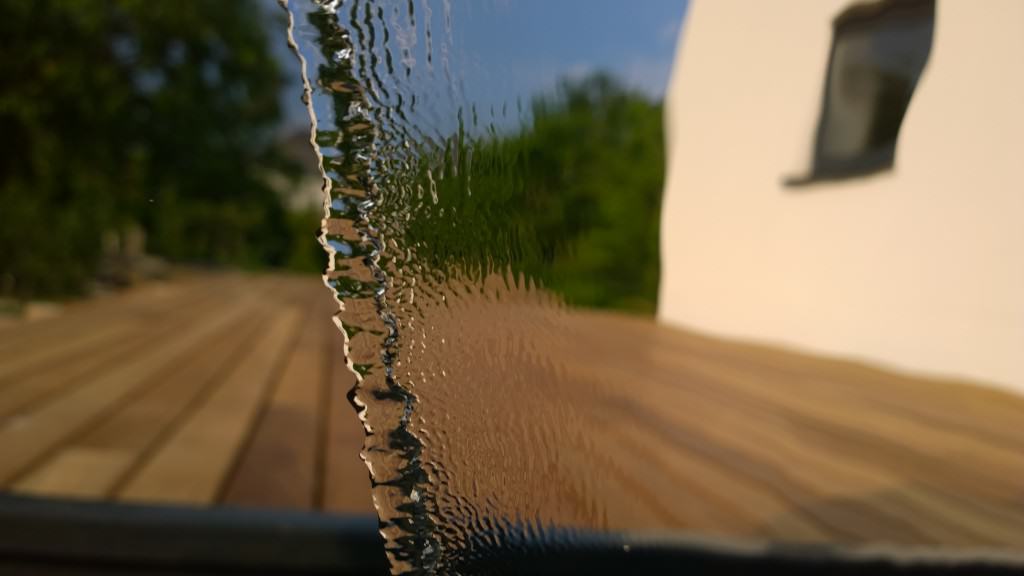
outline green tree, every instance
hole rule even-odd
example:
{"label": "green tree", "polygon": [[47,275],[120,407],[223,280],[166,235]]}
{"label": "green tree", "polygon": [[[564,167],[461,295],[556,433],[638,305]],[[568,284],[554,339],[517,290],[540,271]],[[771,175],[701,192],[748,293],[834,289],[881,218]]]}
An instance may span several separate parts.
{"label": "green tree", "polygon": [[[279,118],[280,71],[267,46],[267,16],[248,0],[34,0],[0,0],[0,33],[7,47],[0,56],[0,283],[0,294],[24,297],[58,295],[82,291],[97,270],[102,232],[139,224],[147,231],[150,251],[172,259],[252,266],[285,265],[294,252],[294,225],[264,176],[268,170],[295,170],[275,151],[273,133]],[[313,227],[301,241],[312,243]]]}
{"label": "green tree", "polygon": [[[536,98],[531,105],[532,122],[515,133],[471,139],[461,134],[452,137],[442,151],[421,148],[419,164],[404,189],[436,185],[438,204],[424,203],[412,211],[401,202],[381,202],[382,208],[395,213],[383,215],[382,220],[404,221],[405,246],[418,246],[418,256],[437,269],[453,265],[483,272],[508,267],[538,280],[574,305],[651,313],[655,312],[659,274],[659,226],[664,164],[662,107],[641,94],[625,89],[612,77],[600,73],[580,80],[563,82],[558,97]],[[384,188],[399,188],[397,181]]]}

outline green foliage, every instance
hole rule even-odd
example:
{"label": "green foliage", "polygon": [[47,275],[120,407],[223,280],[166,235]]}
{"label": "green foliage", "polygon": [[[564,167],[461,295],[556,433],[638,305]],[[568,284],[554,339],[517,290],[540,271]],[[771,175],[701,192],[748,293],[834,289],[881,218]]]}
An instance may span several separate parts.
{"label": "green foliage", "polygon": [[595,76],[581,83],[566,86],[566,102],[552,111],[538,111],[533,138],[533,163],[541,173],[548,175],[537,188],[546,205],[538,210],[547,229],[556,225],[555,214],[569,225],[568,238],[555,254],[548,277],[550,285],[576,304],[651,313],[655,312],[659,275],[659,227],[664,169],[664,150],[661,106],[651,104],[646,98],[623,90],[605,76]]}
{"label": "green foliage", "polygon": [[287,256],[286,267],[291,270],[300,272],[323,271],[327,266],[327,254],[318,241],[313,241],[320,233],[321,220],[323,216],[320,210],[307,210],[288,213],[289,238],[298,239],[292,243],[290,251]]}
{"label": "green foliage", "polygon": [[0,58],[0,273],[0,294],[28,297],[60,295],[82,291],[97,270],[102,232],[140,224],[147,233],[149,251],[171,259],[251,266],[282,266],[292,261],[296,241],[316,246],[308,230],[298,239],[281,202],[264,177],[268,170],[292,170],[273,148],[273,130],[279,118],[277,96],[282,79],[267,46],[267,16],[250,0],[32,0],[0,0],[0,34],[7,46]]}
{"label": "green foliage", "polygon": [[[475,112],[447,109],[453,103],[420,98],[437,118],[459,119],[455,130],[431,123],[430,114],[414,115],[401,108],[417,98],[417,85],[399,85],[405,96],[387,106],[367,106],[372,97],[365,88],[367,71],[358,72],[354,60],[333,55],[350,51],[365,25],[358,20],[369,15],[353,8],[345,18],[315,10],[308,15],[323,62],[316,71],[321,95],[327,95],[337,126],[320,125],[317,137],[328,175],[335,180],[332,216],[351,221],[368,234],[396,246],[380,265],[394,269],[406,266],[428,282],[439,281],[453,273],[471,278],[508,270],[524,275],[559,293],[569,304],[651,314],[656,308],[659,273],[659,221],[665,160],[661,104],[601,73],[563,82],[555,97],[536,96],[529,108],[528,123],[502,132],[492,126],[477,132]],[[368,256],[368,246],[355,246],[340,235],[328,240],[346,246],[351,256]],[[359,211],[366,191],[374,191],[367,210]],[[366,288],[360,281],[354,281],[343,292]],[[367,115],[351,113],[353,109],[367,109]],[[473,116],[472,130],[464,122]]]}
{"label": "green foliage", "polygon": [[[609,76],[598,74],[579,81],[563,83],[559,97],[534,100],[532,107],[532,123],[515,133],[470,141],[463,133],[451,139],[443,152],[421,151],[421,161],[411,179],[423,188],[435,184],[439,203],[424,202],[412,211],[403,231],[407,245],[417,246],[418,256],[436,268],[454,265],[484,271],[508,267],[540,281],[574,305],[650,313],[655,312],[659,273],[659,225],[664,163],[661,105],[624,88]],[[402,220],[399,214],[386,214],[385,220]],[[395,210],[394,203],[382,203],[383,207]]]}

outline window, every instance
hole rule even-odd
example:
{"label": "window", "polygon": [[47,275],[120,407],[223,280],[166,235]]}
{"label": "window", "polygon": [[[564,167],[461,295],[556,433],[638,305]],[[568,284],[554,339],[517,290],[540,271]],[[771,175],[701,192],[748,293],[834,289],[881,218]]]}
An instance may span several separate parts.
{"label": "window", "polygon": [[934,0],[887,0],[868,4],[858,4],[839,15],[834,22],[834,35],[814,153],[811,180],[845,178],[890,169],[893,164],[896,141],[902,121],[930,51],[934,25]]}

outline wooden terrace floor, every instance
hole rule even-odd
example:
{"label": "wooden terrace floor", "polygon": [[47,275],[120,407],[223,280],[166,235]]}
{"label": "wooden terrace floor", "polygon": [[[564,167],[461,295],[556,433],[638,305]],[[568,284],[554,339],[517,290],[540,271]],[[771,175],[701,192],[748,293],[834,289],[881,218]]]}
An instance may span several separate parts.
{"label": "wooden terrace floor", "polygon": [[373,513],[366,467],[357,459],[363,433],[345,396],[353,381],[340,358],[341,335],[327,319],[334,305],[326,288],[314,277],[218,275],[202,274],[80,302],[58,317],[0,330],[0,486],[15,493],[132,502],[188,504],[202,506],[220,504],[364,514]]}
{"label": "wooden terrace floor", "polygon": [[[635,494],[620,494],[611,506],[627,518],[648,514],[666,527],[727,534],[865,542],[877,539],[902,544],[1024,548],[1024,398],[981,387],[918,379],[852,364],[705,338],[614,315],[581,313],[572,315],[585,337],[559,348],[571,383],[610,380],[604,390],[620,392],[611,402],[579,392],[602,437],[602,457],[614,458],[624,486],[638,487]],[[339,353],[341,336],[326,318],[334,305],[318,278],[197,274],[71,305],[61,317],[0,328],[0,488],[18,493],[136,502],[253,506],[372,514],[366,469],[357,456],[363,433],[345,396],[353,381]],[[649,363],[615,367],[617,337],[647,342]],[[623,389],[619,375],[636,370],[643,393]],[[572,474],[598,474],[589,466]]]}

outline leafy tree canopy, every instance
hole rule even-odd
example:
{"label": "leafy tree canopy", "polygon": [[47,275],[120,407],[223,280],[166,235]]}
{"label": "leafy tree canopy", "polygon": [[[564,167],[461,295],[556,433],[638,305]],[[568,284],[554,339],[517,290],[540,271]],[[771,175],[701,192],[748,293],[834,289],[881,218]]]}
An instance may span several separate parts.
{"label": "leafy tree canopy", "polygon": [[274,148],[274,128],[279,120],[278,93],[282,81],[278,66],[267,46],[268,16],[248,0],[32,0],[0,0],[0,34],[7,47],[0,56],[0,251],[0,294],[28,297],[60,295],[82,291],[96,274],[103,232],[139,225],[148,233],[148,251],[171,259],[252,266],[283,265],[294,259],[297,242],[311,245],[315,223],[296,241],[295,226],[265,177],[268,170],[295,171]]}

